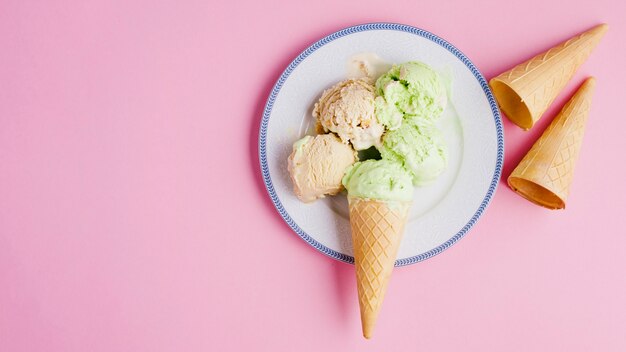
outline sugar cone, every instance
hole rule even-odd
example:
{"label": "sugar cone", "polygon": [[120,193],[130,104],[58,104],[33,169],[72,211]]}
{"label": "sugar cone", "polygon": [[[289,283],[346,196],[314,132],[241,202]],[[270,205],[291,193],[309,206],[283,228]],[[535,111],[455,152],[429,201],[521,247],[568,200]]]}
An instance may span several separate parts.
{"label": "sugar cone", "polygon": [[530,129],[541,117],[573,75],[577,69],[586,59],[608,29],[608,25],[602,24],[570,39],[490,80],[490,85],[501,109],[513,123],[526,130]]}
{"label": "sugar cone", "polygon": [[508,178],[508,184],[515,191],[532,202],[550,209],[563,209],[567,199],[575,165],[581,145],[596,79],[589,77],[556,117]]}
{"label": "sugar cone", "polygon": [[349,197],[350,219],[352,234],[359,301],[363,334],[367,339],[371,338],[393,268],[401,241],[411,202],[403,202],[383,201]]}

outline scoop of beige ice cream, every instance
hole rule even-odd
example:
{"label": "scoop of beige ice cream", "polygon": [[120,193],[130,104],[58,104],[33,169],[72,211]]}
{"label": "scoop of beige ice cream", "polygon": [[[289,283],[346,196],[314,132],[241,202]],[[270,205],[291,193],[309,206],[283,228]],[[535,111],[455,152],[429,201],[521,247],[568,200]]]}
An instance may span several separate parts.
{"label": "scoop of beige ice cream", "polygon": [[350,142],[356,150],[363,150],[380,143],[384,128],[375,116],[375,89],[368,79],[349,79],[338,83],[332,87],[324,91],[321,97],[314,107],[313,114],[326,132],[330,131],[336,133],[344,143]]}
{"label": "scoop of beige ice cream", "polygon": [[345,170],[357,160],[356,152],[347,144],[342,143],[338,137],[332,134],[307,136],[294,143],[292,152],[288,160],[288,168],[294,187],[294,191],[298,198],[304,202],[311,202],[326,195],[333,195],[338,193],[343,189],[342,180]]}

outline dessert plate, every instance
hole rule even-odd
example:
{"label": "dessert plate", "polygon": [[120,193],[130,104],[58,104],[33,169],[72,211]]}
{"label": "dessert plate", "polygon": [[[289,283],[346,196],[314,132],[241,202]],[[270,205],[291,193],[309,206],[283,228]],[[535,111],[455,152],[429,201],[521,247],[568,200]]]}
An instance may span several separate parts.
{"label": "dessert plate", "polygon": [[277,211],[298,236],[324,254],[342,261],[354,263],[346,194],[327,197],[306,205],[296,198],[287,169],[287,160],[295,141],[307,134],[314,134],[314,120],[311,114],[313,106],[324,90],[339,81],[347,78],[348,62],[356,55],[372,52],[388,63],[400,63],[408,61],[422,61],[437,70],[450,80],[448,105],[438,123],[449,148],[449,164],[447,169],[432,185],[416,188],[413,204],[395,266],[412,264],[429,258],[448,248],[464,236],[477,221],[488,205],[496,189],[500,177],[504,151],[504,141],[500,114],[486,80],[466,56],[446,41],[426,31],[406,25],[387,23],[373,23],[350,27],[324,37],[306,49],[287,67],[274,86],[266,103],[260,128],[259,145],[260,164],[265,185]]}

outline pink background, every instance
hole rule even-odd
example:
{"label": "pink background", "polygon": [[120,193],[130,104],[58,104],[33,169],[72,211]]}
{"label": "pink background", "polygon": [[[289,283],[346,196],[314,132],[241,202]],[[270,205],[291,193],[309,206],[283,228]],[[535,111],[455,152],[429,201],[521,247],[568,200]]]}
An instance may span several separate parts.
{"label": "pink background", "polygon": [[[287,1],[260,2],[160,1],[2,1],[0,5],[0,351],[357,351],[626,351],[626,190],[624,93],[626,44],[623,2],[602,0],[582,2],[533,0],[511,3],[504,1],[396,1],[348,3],[325,0],[303,4]],[[486,214],[466,238],[439,257],[395,271],[373,341],[361,338],[353,268],[316,252],[290,231],[273,208],[262,183],[257,159],[257,137],[262,108],[273,84],[287,64],[313,41],[345,26],[372,21],[400,22],[420,27],[444,37],[470,57],[487,78],[597,23],[608,22],[611,30],[535,129],[526,134],[505,119],[506,151],[505,178],[576,87],[589,75],[597,76],[597,88],[567,210],[554,212],[539,208],[517,196],[502,182]]]}

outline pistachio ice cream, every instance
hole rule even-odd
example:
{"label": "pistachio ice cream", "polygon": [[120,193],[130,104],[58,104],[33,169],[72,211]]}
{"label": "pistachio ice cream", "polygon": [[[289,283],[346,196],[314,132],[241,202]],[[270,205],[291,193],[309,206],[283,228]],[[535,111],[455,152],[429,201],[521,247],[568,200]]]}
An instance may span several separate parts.
{"label": "pistachio ice cream", "polygon": [[446,169],[448,157],[446,145],[441,133],[433,124],[427,121],[423,121],[420,123],[415,123],[405,122],[397,129],[387,132],[384,137],[382,146],[379,149],[383,159],[394,161],[402,165],[411,175],[413,184],[417,186],[422,186],[432,182]]}
{"label": "pistachio ice cream", "polygon": [[343,178],[342,182],[351,197],[389,201],[412,201],[413,197],[413,192],[412,177],[403,167],[400,163],[388,160],[369,160],[362,162],[357,162],[347,170]]}
{"label": "pistachio ice cream", "polygon": [[378,96],[375,101],[376,113],[380,122],[391,130],[399,128],[403,121],[412,121],[423,119],[432,121],[441,115],[447,104],[447,94],[445,85],[440,75],[426,64],[419,62],[409,62],[394,66],[387,73],[378,78],[376,82],[376,92]]}

